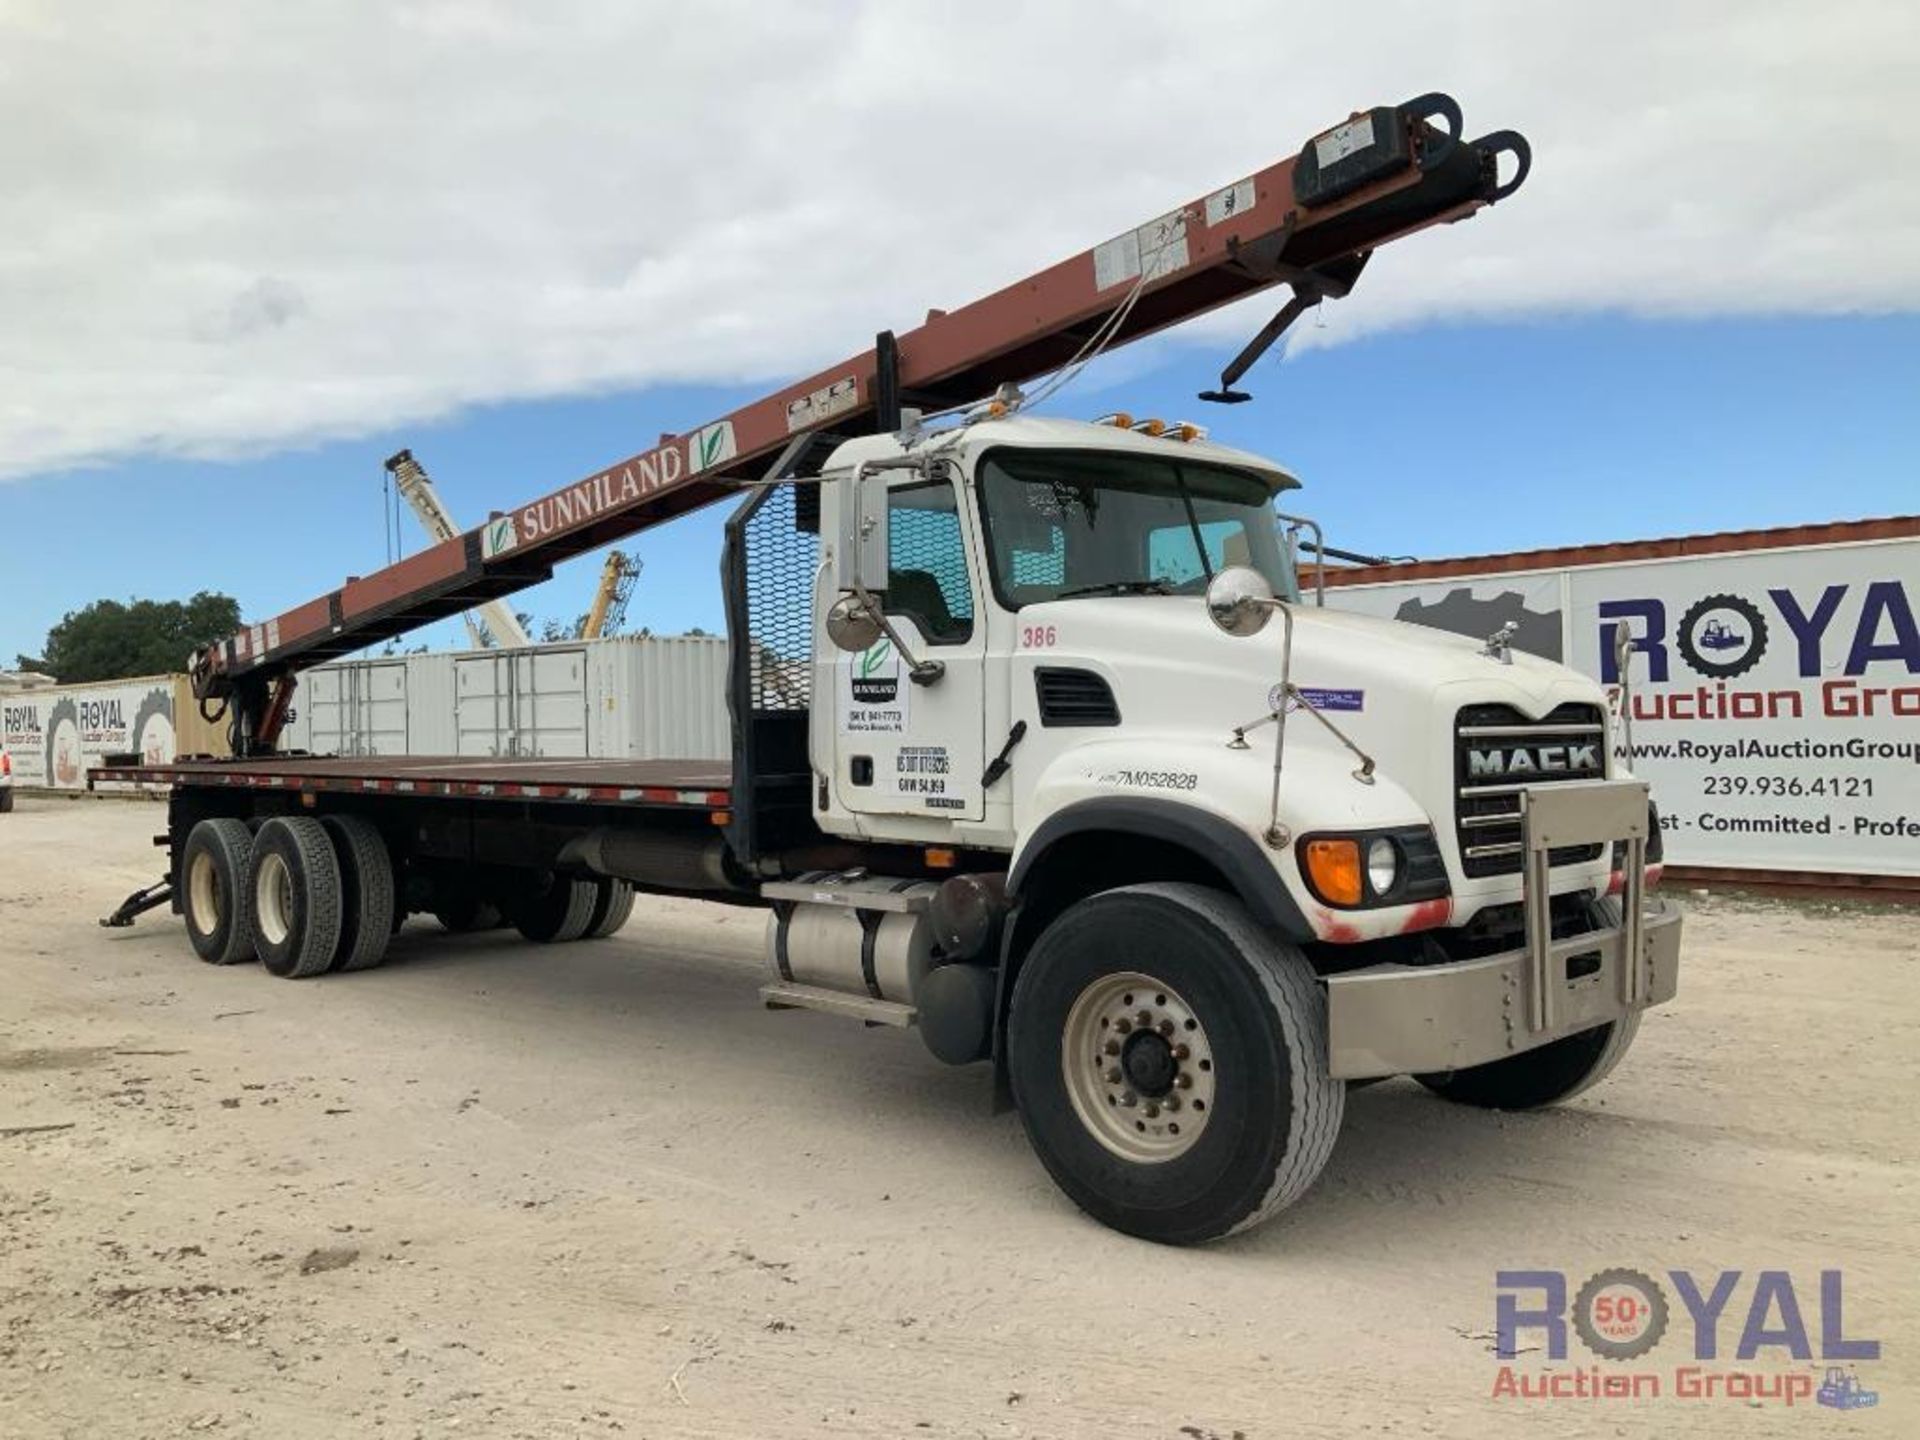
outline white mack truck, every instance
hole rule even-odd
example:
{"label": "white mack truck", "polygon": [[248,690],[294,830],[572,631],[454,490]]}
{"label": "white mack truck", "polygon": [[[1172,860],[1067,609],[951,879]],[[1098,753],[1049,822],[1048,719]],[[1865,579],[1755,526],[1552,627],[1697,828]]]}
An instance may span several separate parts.
{"label": "white mack truck", "polygon": [[[1378,245],[1501,199],[1526,176],[1526,143],[1510,131],[1467,141],[1448,97],[1360,112],[1275,165],[798,384],[199,652],[192,667],[203,710],[229,720],[235,756],[96,771],[172,785],[167,875],[105,922],[170,902],[201,958],[297,979],[374,967],[407,914],[432,913],[450,930],[507,922],[542,944],[602,938],[644,918],[637,895],[673,892],[768,907],[764,1003],[916,1029],[940,1061],[987,1064],[1060,1188],[1103,1223],[1159,1242],[1197,1243],[1257,1224],[1301,1195],[1329,1160],[1351,1083],[1408,1073],[1460,1104],[1522,1109],[1560,1101],[1602,1078],[1630,1047],[1642,1010],[1675,994],[1680,924],[1647,890],[1660,858],[1647,787],[1621,770],[1605,694],[1590,679],[1507,646],[1328,610],[1317,602],[1326,549],[1289,494],[1299,482],[1274,461],[1212,442],[1197,426],[1113,415],[1090,424],[1035,415],[1035,404],[1102,350],[1277,283],[1294,293],[1203,399],[1246,399],[1233,385],[1307,304],[1348,291]],[[739,495],[722,565],[731,644],[732,763],[497,757],[327,757],[276,747],[299,670],[545,579],[554,564],[703,504]]]}

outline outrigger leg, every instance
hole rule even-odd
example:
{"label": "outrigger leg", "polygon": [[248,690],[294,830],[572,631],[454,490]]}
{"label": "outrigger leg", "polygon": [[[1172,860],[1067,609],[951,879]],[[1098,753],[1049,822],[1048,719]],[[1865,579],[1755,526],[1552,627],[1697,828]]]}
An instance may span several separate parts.
{"label": "outrigger leg", "polygon": [[100,919],[99,925],[109,928],[128,928],[141,913],[171,901],[173,893],[171,877],[163,877],[154,884],[132,893],[109,915]]}

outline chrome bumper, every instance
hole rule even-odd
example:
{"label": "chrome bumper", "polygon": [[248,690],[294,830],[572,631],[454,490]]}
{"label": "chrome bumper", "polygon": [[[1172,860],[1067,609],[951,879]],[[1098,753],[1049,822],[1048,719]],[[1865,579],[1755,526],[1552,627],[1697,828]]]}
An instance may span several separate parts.
{"label": "chrome bumper", "polygon": [[[1670,999],[1676,992],[1682,917],[1661,902],[1649,913],[1644,888],[1648,816],[1647,786],[1638,781],[1591,781],[1530,788],[1522,792],[1526,945],[1520,949],[1453,964],[1422,966],[1383,964],[1328,977],[1331,1075],[1351,1079],[1458,1069],[1506,1057]],[[1554,848],[1623,842],[1622,925],[1561,940],[1550,938],[1548,857]]]}

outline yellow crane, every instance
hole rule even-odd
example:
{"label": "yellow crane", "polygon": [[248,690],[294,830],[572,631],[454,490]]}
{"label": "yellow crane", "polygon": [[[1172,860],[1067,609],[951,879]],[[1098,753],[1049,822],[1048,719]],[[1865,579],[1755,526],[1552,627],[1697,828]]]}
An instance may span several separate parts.
{"label": "yellow crane", "polygon": [[580,633],[581,639],[598,639],[610,630],[617,630],[623,622],[633,586],[643,563],[620,549],[609,549],[591,606]]}

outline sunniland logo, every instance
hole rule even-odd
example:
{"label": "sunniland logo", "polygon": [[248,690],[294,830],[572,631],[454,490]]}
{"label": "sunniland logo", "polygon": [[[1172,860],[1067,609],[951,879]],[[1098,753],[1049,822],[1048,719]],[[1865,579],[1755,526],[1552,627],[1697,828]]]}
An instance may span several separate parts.
{"label": "sunniland logo", "polygon": [[483,536],[483,554],[487,559],[514,549],[518,542],[518,535],[513,516],[501,515],[488,520]]}
{"label": "sunniland logo", "polygon": [[[1812,1287],[1786,1270],[1700,1272],[1667,1270],[1664,1285],[1651,1274],[1629,1267],[1607,1267],[1571,1288],[1565,1271],[1519,1270],[1496,1272],[1496,1355],[1502,1363],[1492,1385],[1493,1398],[1532,1401],[1680,1400],[1794,1407],[1810,1402],[1834,1409],[1857,1409],[1877,1405],[1879,1393],[1863,1384],[1852,1363],[1880,1359],[1880,1342],[1846,1334],[1843,1271],[1822,1269]],[[1599,1363],[1570,1365],[1570,1332]],[[1663,1344],[1691,1357],[1658,1365],[1648,1360]],[[1522,1369],[1512,1361],[1543,1351],[1542,1369]]]}
{"label": "sunniland logo", "polygon": [[900,680],[899,666],[890,640],[882,639],[853,659],[852,692],[858,702],[870,705],[892,705],[898,697]]}

